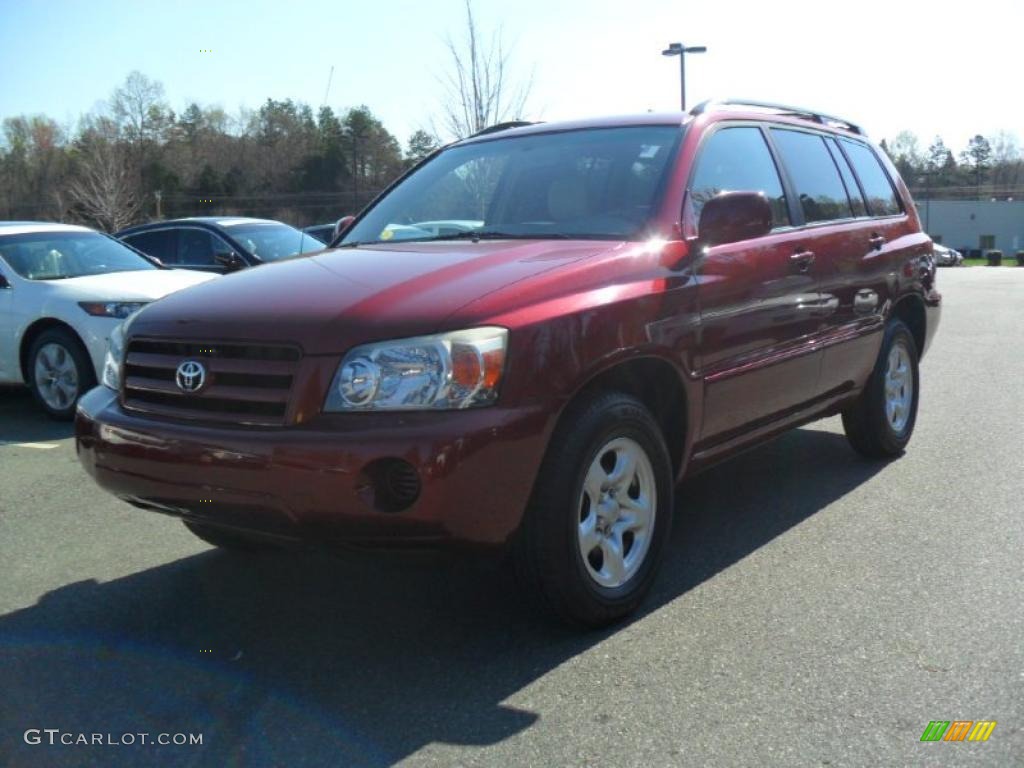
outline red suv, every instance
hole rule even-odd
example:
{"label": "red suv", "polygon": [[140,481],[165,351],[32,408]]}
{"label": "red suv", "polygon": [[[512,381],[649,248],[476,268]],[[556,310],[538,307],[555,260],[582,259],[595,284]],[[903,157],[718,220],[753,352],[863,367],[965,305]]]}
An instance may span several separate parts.
{"label": "red suv", "polygon": [[675,485],[680,478],[792,427],[839,412],[853,448],[874,459],[898,456],[911,438],[918,406],[918,362],[936,331],[940,303],[930,245],[906,188],[889,162],[850,121],[778,105],[719,102],[681,113],[492,129],[435,153],[380,195],[324,253],[250,269],[170,296],[137,313],[112,340],[103,383],[80,402],[76,431],[80,461],[100,485],[135,506],[178,516],[201,538],[226,548],[285,543],[402,547],[455,543],[506,547],[523,578],[558,615],[585,624],[605,624],[633,611],[650,587],[668,539]]}

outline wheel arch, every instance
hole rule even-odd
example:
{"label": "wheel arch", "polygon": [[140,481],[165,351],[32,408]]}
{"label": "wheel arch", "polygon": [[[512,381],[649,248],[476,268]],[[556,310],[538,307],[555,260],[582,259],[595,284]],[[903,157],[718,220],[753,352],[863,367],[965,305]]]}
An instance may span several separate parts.
{"label": "wheel arch", "polygon": [[51,317],[44,317],[36,320],[27,327],[22,335],[19,347],[19,363],[23,381],[27,384],[29,383],[29,356],[33,343],[38,336],[46,331],[57,328],[64,329],[71,333],[88,356],[88,348],[79,333],[67,322]]}
{"label": "wheel arch", "polygon": [[672,363],[655,354],[611,362],[592,372],[570,397],[558,420],[561,420],[570,404],[592,393],[600,391],[618,391],[635,397],[647,407],[660,427],[668,449],[675,477],[679,478],[686,463],[690,447],[690,427],[694,420],[690,410],[694,400],[688,391],[682,374]]}
{"label": "wheel arch", "polygon": [[924,300],[916,294],[911,293],[900,298],[894,305],[889,316],[898,319],[905,323],[910,330],[917,347],[919,358],[923,357],[927,340],[927,320]]}

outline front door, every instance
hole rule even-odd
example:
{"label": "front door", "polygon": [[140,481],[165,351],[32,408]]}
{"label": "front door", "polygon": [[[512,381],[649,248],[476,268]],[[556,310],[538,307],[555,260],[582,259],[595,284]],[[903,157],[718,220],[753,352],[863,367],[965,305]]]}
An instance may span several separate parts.
{"label": "front door", "polygon": [[811,343],[820,324],[821,298],[818,287],[821,266],[806,232],[794,227],[793,215],[763,129],[757,125],[725,124],[703,141],[686,198],[696,221],[704,201],[725,190],[762,192],[773,206],[774,232],[763,238],[711,247],[696,262],[701,320],[700,363],[705,389],[704,416],[700,441],[705,449],[726,441],[758,422],[767,422],[799,407],[816,396],[821,356]]}

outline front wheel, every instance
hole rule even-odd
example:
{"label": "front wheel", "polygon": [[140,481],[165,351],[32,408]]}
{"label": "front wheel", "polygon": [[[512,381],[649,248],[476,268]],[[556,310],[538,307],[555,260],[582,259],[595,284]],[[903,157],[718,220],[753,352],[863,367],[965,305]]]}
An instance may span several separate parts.
{"label": "front wheel", "polygon": [[866,387],[857,402],[842,414],[843,425],[849,441],[855,450],[869,458],[890,458],[902,455],[915,427],[919,396],[918,350],[912,334],[903,322],[895,319],[887,326],[878,360]]}
{"label": "front wheel", "polygon": [[558,617],[571,623],[599,626],[615,622],[636,609],[651,587],[668,538],[673,507],[673,483],[671,463],[661,431],[643,404],[628,395],[613,392],[595,395],[571,406],[552,438],[513,552],[520,578]]}
{"label": "front wheel", "polygon": [[73,418],[77,401],[82,394],[94,386],[96,382],[94,371],[88,354],[78,338],[70,331],[64,328],[52,328],[39,335],[32,344],[29,355],[28,376],[30,388],[36,401],[53,419],[66,420]]}

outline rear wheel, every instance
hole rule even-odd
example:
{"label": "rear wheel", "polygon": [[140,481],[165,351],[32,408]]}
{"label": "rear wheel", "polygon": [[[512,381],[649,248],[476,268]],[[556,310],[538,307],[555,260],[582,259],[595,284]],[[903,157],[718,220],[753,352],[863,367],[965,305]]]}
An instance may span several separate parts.
{"label": "rear wheel", "polygon": [[650,589],[661,560],[671,524],[673,487],[671,464],[662,433],[642,402],[621,393],[602,393],[572,406],[553,437],[515,545],[516,568],[522,581],[562,620],[595,627],[614,622],[635,610]]}
{"label": "rear wheel", "polygon": [[96,381],[92,364],[87,352],[75,334],[64,328],[52,328],[40,334],[34,341],[30,350],[28,362],[28,383],[36,401],[51,417],[60,420],[69,420],[73,418],[76,404],[80,396],[94,386]]}
{"label": "rear wheel", "polygon": [[870,458],[891,458],[901,455],[909,441],[915,426],[919,395],[918,351],[912,333],[902,321],[894,320],[887,326],[879,357],[870,379],[857,402],[842,414],[843,425],[850,443],[861,454]]}

